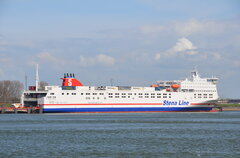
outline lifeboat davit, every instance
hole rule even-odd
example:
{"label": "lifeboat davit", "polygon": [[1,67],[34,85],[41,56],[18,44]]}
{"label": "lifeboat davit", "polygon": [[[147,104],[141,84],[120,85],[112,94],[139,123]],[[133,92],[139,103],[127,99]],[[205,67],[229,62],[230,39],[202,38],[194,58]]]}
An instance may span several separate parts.
{"label": "lifeboat davit", "polygon": [[176,89],[180,88],[180,85],[176,84],[174,84],[170,86],[172,87],[170,88]]}

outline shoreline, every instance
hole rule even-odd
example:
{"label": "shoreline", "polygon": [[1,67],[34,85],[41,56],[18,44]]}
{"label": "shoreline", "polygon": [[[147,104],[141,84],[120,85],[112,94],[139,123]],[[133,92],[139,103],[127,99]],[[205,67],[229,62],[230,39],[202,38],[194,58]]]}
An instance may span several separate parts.
{"label": "shoreline", "polygon": [[222,111],[240,111],[240,107],[222,107]]}

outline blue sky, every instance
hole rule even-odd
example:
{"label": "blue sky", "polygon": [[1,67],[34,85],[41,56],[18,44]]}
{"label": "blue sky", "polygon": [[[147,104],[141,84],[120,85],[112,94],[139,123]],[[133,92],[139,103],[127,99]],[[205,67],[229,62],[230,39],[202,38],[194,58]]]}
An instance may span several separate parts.
{"label": "blue sky", "polygon": [[240,77],[240,0],[125,0],[118,1],[110,0],[90,0],[86,1],[76,0],[43,0],[39,1],[29,0],[0,0],[0,80],[8,79],[24,81],[24,75],[28,76],[30,85],[34,83],[34,65],[39,62],[41,79],[55,85],[61,84],[59,78],[66,72],[74,72],[85,85],[109,85],[112,77],[116,85],[132,85],[147,86],[158,80],[172,80],[185,78],[196,65],[203,76],[219,76],[219,93],[222,98],[240,98],[238,81]]}

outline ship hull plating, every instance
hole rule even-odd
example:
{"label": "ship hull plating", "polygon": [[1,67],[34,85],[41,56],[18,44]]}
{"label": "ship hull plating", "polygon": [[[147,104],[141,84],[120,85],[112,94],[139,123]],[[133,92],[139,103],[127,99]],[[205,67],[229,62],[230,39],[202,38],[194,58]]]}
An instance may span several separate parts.
{"label": "ship hull plating", "polygon": [[77,107],[70,107],[70,108],[63,106],[65,107],[51,107],[43,108],[43,112],[46,113],[126,113],[130,112],[128,113],[149,112],[215,112],[214,107],[198,106],[200,107],[83,107],[85,108]]}

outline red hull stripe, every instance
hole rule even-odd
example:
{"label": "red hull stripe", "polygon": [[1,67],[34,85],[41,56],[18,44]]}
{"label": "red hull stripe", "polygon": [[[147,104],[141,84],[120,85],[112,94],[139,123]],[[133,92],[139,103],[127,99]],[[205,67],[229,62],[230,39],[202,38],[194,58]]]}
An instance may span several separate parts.
{"label": "red hull stripe", "polygon": [[42,104],[45,105],[54,105],[52,106],[59,105],[162,105],[162,103],[102,103],[96,104],[98,103],[93,104],[89,104],[87,103],[85,104]]}

